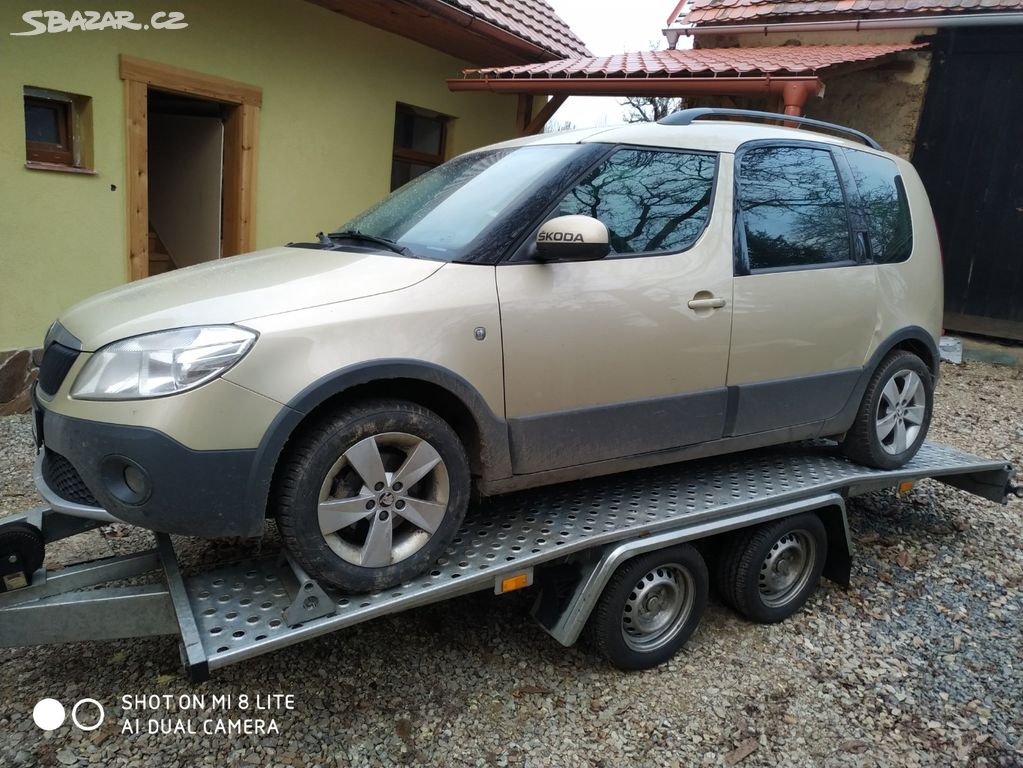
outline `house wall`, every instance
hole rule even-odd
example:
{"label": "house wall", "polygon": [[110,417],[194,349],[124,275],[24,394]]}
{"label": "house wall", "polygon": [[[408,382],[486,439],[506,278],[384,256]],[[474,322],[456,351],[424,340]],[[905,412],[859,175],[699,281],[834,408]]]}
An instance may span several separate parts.
{"label": "house wall", "polygon": [[[837,76],[824,76],[825,92],[823,98],[809,100],[805,108],[805,116],[848,126],[862,131],[873,137],[888,151],[908,159],[912,154],[930,67],[930,54],[926,52],[907,52],[896,55],[894,61],[905,62],[906,71],[871,67]],[[933,33],[931,29],[910,30],[874,30],[867,32],[772,33],[767,35],[707,36],[700,38],[701,47],[724,45],[748,47],[794,45],[876,44],[912,42],[919,35]]]}
{"label": "house wall", "polygon": [[[0,257],[0,351],[37,346],[51,321],[77,300],[127,281],[128,269],[126,237],[124,84],[119,77],[118,55],[122,53],[260,86],[263,92],[258,141],[256,248],[312,237],[319,230],[334,227],[389,192],[395,102],[402,101],[454,116],[449,149],[451,155],[511,136],[515,128],[515,97],[449,93],[444,80],[458,74],[468,63],[300,0],[182,0],[171,5],[185,14],[188,29],[75,31],[22,37],[9,34],[31,29],[20,17],[39,3],[7,0],[0,8]],[[91,96],[96,176],[26,170],[22,98],[25,84]],[[169,6],[149,0],[128,2],[46,3],[43,7],[71,13],[76,6],[102,11],[130,9],[140,23]],[[5,399],[4,382],[26,374],[5,373],[5,356],[0,352],[0,412]]]}

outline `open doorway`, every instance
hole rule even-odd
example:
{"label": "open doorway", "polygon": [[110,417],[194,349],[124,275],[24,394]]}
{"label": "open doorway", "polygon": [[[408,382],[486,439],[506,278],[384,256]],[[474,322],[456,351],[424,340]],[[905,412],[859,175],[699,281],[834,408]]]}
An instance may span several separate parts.
{"label": "open doorway", "polygon": [[148,156],[149,160],[148,189],[148,275],[156,275],[178,268],[218,259],[222,256],[222,203],[224,144],[224,122],[227,106],[216,102],[148,89]]}
{"label": "open doorway", "polygon": [[127,152],[126,191],[128,214],[128,274],[134,280],[182,266],[254,250],[257,129],[262,96],[260,87],[124,55],[120,56],[120,74],[125,83]]}

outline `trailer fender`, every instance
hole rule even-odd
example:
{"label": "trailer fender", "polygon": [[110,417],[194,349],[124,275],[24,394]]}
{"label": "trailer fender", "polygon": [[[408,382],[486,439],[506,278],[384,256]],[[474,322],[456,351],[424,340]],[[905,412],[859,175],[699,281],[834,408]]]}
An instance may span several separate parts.
{"label": "trailer fender", "polygon": [[[560,568],[542,576],[543,589],[533,608],[533,616],[548,633],[564,646],[571,646],[578,640],[604,588],[615,571],[621,564],[636,556],[687,541],[691,541],[808,511],[819,510],[829,534],[829,540],[835,539],[839,545],[829,545],[828,564],[824,570],[830,579],[829,565],[837,577],[832,579],[847,585],[850,571],[850,549],[844,499],[836,493],[827,493],[818,496],[694,524],[681,530],[673,530],[607,546],[590,562],[580,563],[572,570]],[[832,535],[833,528],[838,535]]]}

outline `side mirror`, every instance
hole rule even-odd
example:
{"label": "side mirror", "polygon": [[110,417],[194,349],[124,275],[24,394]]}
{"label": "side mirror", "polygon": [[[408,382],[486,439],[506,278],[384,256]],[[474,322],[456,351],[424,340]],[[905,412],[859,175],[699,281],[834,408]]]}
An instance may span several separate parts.
{"label": "side mirror", "polygon": [[574,261],[599,260],[610,252],[608,228],[597,219],[582,215],[567,215],[554,218],[544,223],[538,231],[536,239],[537,255],[541,261]]}

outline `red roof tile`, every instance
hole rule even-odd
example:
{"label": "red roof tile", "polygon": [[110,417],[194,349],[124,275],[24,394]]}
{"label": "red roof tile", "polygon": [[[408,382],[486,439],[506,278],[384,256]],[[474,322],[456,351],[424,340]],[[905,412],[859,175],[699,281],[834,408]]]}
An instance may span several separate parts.
{"label": "red roof tile", "polygon": [[553,53],[564,56],[591,55],[585,45],[545,0],[442,0],[447,3],[487,21]]}
{"label": "red roof tile", "polygon": [[465,78],[488,77],[526,79],[540,78],[677,77],[708,75],[788,75],[813,74],[841,64],[869,61],[896,53],[926,47],[921,44],[887,44],[883,45],[822,45],[646,51],[599,57],[580,57],[528,65],[464,70]]}
{"label": "red roof tile", "polygon": [[783,17],[821,15],[836,16],[847,14],[859,16],[880,15],[906,15],[919,14],[1018,10],[1023,9],[1023,0],[736,0],[691,0],[688,4],[682,3],[677,7],[669,23],[704,24],[737,23],[766,20],[770,17]]}

